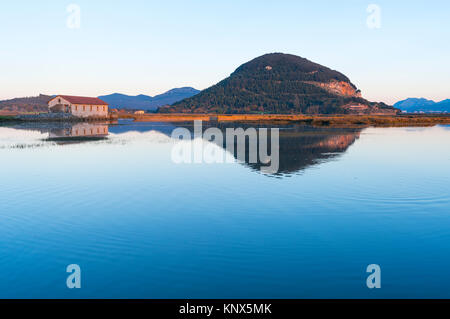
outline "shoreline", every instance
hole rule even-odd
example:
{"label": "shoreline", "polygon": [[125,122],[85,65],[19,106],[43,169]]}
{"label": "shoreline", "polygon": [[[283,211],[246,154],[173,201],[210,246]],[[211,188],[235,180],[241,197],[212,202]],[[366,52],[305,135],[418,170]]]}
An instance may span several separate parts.
{"label": "shoreline", "polygon": [[47,123],[48,122],[78,123],[83,122],[113,122],[118,120],[118,116],[114,114],[110,114],[109,116],[105,117],[77,117],[64,114],[65,115],[57,114],[42,113],[38,114],[27,114],[5,115],[0,115],[0,123],[8,123],[15,122],[19,123],[30,122],[32,123],[41,122]]}
{"label": "shoreline", "polygon": [[285,125],[292,124],[300,124],[316,126],[368,127],[366,126],[391,127],[423,126],[446,125],[450,125],[450,114],[412,114],[390,115],[313,115],[271,114],[262,115],[256,114],[234,114],[228,115],[206,114],[147,114],[143,115],[133,114],[120,114],[118,115],[113,115],[107,118],[92,118],[66,119],[32,118],[25,119],[10,115],[0,115],[0,123],[27,122],[114,122],[118,119],[130,119],[136,122],[155,122],[184,123],[199,120],[204,122],[219,123],[234,123],[271,124]]}
{"label": "shoreline", "polygon": [[432,126],[440,124],[450,124],[450,114],[443,114],[439,115],[433,114],[413,114],[391,115],[308,115],[274,114],[261,115],[247,114],[218,115],[216,114],[147,114],[143,115],[129,114],[120,114],[119,119],[132,119],[137,122],[190,122],[196,120],[200,120],[205,122],[222,123],[249,123],[272,124],[304,124],[316,126],[413,126]]}

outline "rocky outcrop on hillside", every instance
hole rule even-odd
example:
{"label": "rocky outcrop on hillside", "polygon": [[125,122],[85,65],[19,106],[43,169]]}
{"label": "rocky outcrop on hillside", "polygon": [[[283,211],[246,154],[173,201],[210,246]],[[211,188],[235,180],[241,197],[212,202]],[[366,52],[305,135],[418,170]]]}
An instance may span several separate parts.
{"label": "rocky outcrop on hillside", "polygon": [[352,97],[361,98],[362,96],[361,91],[357,89],[350,83],[342,81],[338,81],[332,80],[333,81],[323,83],[319,82],[312,82],[314,81],[304,82],[306,83],[314,85],[326,90],[327,91],[332,94],[338,95],[346,97]]}

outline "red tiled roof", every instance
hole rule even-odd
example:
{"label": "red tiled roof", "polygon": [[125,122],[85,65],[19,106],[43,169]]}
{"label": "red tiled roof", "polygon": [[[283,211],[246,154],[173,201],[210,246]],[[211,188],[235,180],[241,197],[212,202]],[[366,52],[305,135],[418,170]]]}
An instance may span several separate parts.
{"label": "red tiled roof", "polygon": [[94,105],[107,105],[109,104],[105,102],[98,98],[88,97],[74,96],[62,95],[58,95],[51,100],[53,100],[56,98],[60,97],[64,99],[73,104],[77,104]]}

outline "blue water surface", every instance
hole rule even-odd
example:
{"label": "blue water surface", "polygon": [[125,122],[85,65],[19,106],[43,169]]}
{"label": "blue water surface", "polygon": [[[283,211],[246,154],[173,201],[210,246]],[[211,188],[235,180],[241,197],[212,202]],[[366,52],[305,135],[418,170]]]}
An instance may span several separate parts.
{"label": "blue water surface", "polygon": [[[109,127],[108,138],[73,142],[49,140],[46,130],[9,126],[0,127],[0,298],[450,298],[450,129],[444,126],[424,128],[369,128],[350,131],[287,126],[284,131],[296,133],[286,149],[280,148],[280,173],[269,175],[248,163],[216,164],[177,164],[172,161],[171,153],[174,143],[169,134],[176,126],[171,124],[123,122]],[[81,266],[81,289],[68,289],[66,268],[70,263]],[[381,265],[381,289],[368,289],[366,267],[370,264]]]}

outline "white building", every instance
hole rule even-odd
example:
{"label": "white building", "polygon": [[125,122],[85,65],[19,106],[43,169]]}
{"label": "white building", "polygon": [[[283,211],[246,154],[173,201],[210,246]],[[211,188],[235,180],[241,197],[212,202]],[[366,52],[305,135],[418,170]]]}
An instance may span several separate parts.
{"label": "white building", "polygon": [[48,101],[49,111],[53,113],[69,113],[75,116],[84,118],[93,117],[108,117],[108,104],[100,99],[91,97],[70,96],[64,95],[59,95]]}

